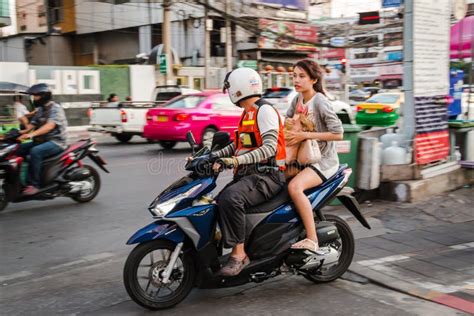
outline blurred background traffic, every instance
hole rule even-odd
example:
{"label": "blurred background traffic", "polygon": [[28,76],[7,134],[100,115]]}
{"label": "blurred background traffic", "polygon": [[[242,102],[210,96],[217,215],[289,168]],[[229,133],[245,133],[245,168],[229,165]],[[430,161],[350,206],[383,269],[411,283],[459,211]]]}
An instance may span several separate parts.
{"label": "blurred background traffic", "polygon": [[[420,1],[413,15],[413,1],[379,0],[352,1],[348,0],[291,0],[231,1],[227,0],[161,1],[10,0],[0,0],[0,81],[5,89],[0,92],[1,126],[3,132],[16,125],[13,98],[19,92],[8,88],[9,84],[29,85],[40,82],[46,83],[52,88],[55,100],[62,105],[68,118],[70,135],[89,136],[90,131],[112,136],[119,144],[142,139],[168,150],[185,141],[186,132],[191,130],[200,144],[208,142],[216,131],[228,131],[232,136],[242,112],[222,92],[222,82],[227,72],[238,67],[248,67],[257,70],[262,77],[264,88],[263,98],[273,104],[283,117],[296,93],[293,86],[293,66],[296,61],[307,58],[317,61],[325,70],[325,86],[334,109],[345,126],[345,140],[337,143],[341,162],[348,162],[354,168],[357,161],[368,162],[373,155],[382,157],[372,163],[371,170],[379,170],[384,163],[383,152],[393,143],[382,139],[384,134],[395,137],[400,158],[396,163],[408,165],[414,161],[420,166],[461,160],[468,161],[474,159],[472,122],[474,118],[473,52],[474,48],[474,2],[470,0],[446,0],[441,4],[444,21],[434,25],[424,25],[429,13]],[[436,96],[426,110],[414,104],[413,89],[414,83],[420,87],[434,87]],[[368,135],[375,137],[382,148],[364,155],[358,140]],[[415,143],[429,137],[430,148],[417,153]],[[428,49],[423,51],[424,39],[437,53],[435,62]],[[419,96],[431,98],[433,91],[418,91]],[[418,28],[410,28],[406,21],[418,21]],[[413,53],[413,47],[406,43],[415,43],[416,59],[408,58]],[[378,181],[373,185],[359,185],[365,188],[378,187]],[[438,143],[438,133],[443,133],[443,141]],[[430,153],[433,149],[440,153],[433,157]],[[28,100],[23,98],[22,103],[30,107]],[[443,30],[434,30],[441,25]]]}

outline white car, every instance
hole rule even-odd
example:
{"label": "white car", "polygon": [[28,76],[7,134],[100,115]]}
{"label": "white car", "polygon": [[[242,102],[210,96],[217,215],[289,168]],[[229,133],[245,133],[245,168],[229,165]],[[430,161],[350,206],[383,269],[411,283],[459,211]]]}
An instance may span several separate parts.
{"label": "white car", "polygon": [[174,85],[167,85],[165,86],[156,86],[151,97],[153,101],[143,102],[128,101],[120,103],[113,107],[108,107],[106,102],[92,102],[92,106],[89,110],[90,123],[91,127],[87,131],[107,133],[111,135],[121,142],[126,144],[134,135],[143,137],[143,133],[144,127],[147,122],[146,118],[146,114],[151,107],[160,107],[164,105],[169,101],[174,98],[181,95],[186,95],[200,92],[200,91]]}
{"label": "white car", "polygon": [[[262,97],[264,99],[273,105],[279,111],[282,116],[285,116],[286,112],[290,106],[291,102],[298,94],[294,88],[285,88],[270,88],[265,90]],[[352,109],[349,104],[342,101],[338,100],[334,97],[328,93],[328,98],[333,106],[333,110],[337,113],[347,113],[350,119],[353,120],[353,113]]]}

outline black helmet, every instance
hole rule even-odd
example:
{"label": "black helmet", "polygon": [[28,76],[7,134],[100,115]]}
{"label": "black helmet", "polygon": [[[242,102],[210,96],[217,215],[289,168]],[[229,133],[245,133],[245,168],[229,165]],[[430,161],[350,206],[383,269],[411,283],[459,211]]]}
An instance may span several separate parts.
{"label": "black helmet", "polygon": [[35,107],[39,106],[43,106],[47,104],[52,98],[52,93],[50,89],[47,84],[43,83],[39,83],[32,86],[28,89],[26,93],[34,96],[38,96],[42,97],[38,100],[33,102]]}

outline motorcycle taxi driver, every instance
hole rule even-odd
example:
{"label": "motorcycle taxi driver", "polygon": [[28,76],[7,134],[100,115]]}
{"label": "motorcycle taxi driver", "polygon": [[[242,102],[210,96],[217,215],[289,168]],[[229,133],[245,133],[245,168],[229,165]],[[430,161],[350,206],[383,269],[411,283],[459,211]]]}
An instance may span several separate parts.
{"label": "motorcycle taxi driver", "polygon": [[238,68],[228,73],[224,82],[224,87],[233,103],[244,109],[240,121],[234,142],[222,149],[212,154],[219,159],[213,164],[213,168],[216,172],[222,168],[234,168],[234,179],[222,190],[217,199],[223,238],[224,247],[233,249],[228,261],[219,272],[222,276],[234,276],[239,274],[246,265],[250,262],[244,248],[246,234],[245,227],[245,213],[246,209],[270,199],[279,193],[283,188],[285,181],[283,172],[285,168],[285,144],[282,121],[276,109],[261,101],[262,89],[262,82],[258,73],[251,68]]}

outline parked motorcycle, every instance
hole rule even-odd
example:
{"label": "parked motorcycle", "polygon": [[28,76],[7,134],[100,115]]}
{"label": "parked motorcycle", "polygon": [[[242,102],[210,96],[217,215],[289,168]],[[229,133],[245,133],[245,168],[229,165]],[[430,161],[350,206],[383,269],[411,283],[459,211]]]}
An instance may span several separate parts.
{"label": "parked motorcycle", "polygon": [[106,162],[99,156],[98,151],[94,146],[95,142],[90,139],[82,140],[75,143],[68,147],[64,152],[43,161],[41,181],[43,186],[37,194],[33,195],[23,195],[22,192],[26,184],[24,179],[22,179],[22,172],[26,171],[23,166],[25,162],[24,158],[16,155],[20,145],[16,140],[19,135],[18,130],[11,130],[0,142],[0,211],[4,210],[9,202],[22,202],[32,200],[44,200],[53,199],[60,196],[70,197],[77,202],[82,203],[88,202],[94,199],[99,192],[101,183],[98,171],[92,166],[83,164],[82,160],[88,156],[99,168],[108,173],[110,172],[105,168]]}
{"label": "parked motorcycle", "polygon": [[[226,277],[218,274],[221,265],[227,261],[229,254],[223,255],[223,246],[218,221],[218,207],[210,196],[211,191],[215,189],[218,176],[212,169],[212,162],[209,158],[210,149],[204,148],[194,154],[195,142],[192,134],[187,134],[188,141],[193,148],[193,159],[187,163],[186,168],[190,173],[172,184],[151,203],[149,209],[155,221],[139,230],[128,240],[127,244],[138,244],[130,253],[125,264],[123,274],[125,287],[129,295],[137,304],[152,310],[157,310],[172,307],[185,299],[193,287],[204,288],[233,287],[250,282],[260,282],[284,273],[293,273],[317,283],[333,281],[346,272],[354,256],[354,239],[351,229],[344,220],[336,216],[323,214],[321,208],[326,205],[335,198],[339,199],[364,227],[371,228],[360,212],[357,201],[343,189],[347,182],[351,172],[346,166],[342,166],[335,175],[318,186],[306,191],[314,211],[314,219],[317,224],[317,235],[321,246],[329,246],[331,251],[324,260],[319,260],[308,250],[293,250],[289,246],[305,237],[304,227],[294,208],[286,188],[271,200],[248,209],[246,213],[246,235],[245,250],[251,261],[238,276]],[[222,148],[229,143],[229,134],[217,132],[210,147],[214,150]]]}

